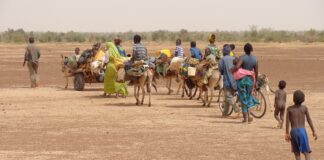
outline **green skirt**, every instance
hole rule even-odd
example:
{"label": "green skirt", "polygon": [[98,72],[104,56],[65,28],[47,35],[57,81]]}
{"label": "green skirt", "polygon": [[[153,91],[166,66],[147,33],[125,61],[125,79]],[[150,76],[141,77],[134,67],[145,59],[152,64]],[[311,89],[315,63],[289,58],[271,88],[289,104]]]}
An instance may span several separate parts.
{"label": "green skirt", "polygon": [[127,86],[126,83],[120,83],[116,82],[117,76],[117,71],[115,65],[112,63],[108,63],[105,74],[104,85],[104,92],[107,94],[112,94],[116,93],[121,94],[125,96],[129,95],[128,94]]}

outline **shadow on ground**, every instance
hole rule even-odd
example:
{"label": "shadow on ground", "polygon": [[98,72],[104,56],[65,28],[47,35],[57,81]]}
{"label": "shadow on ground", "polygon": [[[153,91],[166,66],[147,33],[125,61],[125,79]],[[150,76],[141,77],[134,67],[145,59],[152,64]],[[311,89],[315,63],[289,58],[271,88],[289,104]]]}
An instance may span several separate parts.
{"label": "shadow on ground", "polygon": [[146,104],[141,105],[137,105],[134,103],[106,103],[103,105],[107,106],[118,107],[148,107],[148,105]]}
{"label": "shadow on ground", "polygon": [[172,108],[207,108],[205,107],[204,106],[195,104],[193,105],[185,104],[187,105],[168,105],[165,107]]}

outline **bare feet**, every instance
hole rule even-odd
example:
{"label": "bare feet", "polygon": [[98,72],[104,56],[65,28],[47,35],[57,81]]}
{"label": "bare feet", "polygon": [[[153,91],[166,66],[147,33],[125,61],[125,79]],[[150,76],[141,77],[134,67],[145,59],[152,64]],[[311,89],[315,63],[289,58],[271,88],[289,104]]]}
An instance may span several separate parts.
{"label": "bare feet", "polygon": [[253,121],[253,117],[249,116],[248,118],[248,122],[250,125]]}
{"label": "bare feet", "polygon": [[280,124],[279,128],[280,127],[281,130],[283,127],[283,121],[281,119]]}
{"label": "bare feet", "polygon": [[273,128],[276,129],[282,129],[283,125],[283,122],[281,121],[279,121],[276,127],[275,125]]}
{"label": "bare feet", "polygon": [[239,113],[233,113],[235,114],[230,117],[233,119],[238,119],[240,117]]}

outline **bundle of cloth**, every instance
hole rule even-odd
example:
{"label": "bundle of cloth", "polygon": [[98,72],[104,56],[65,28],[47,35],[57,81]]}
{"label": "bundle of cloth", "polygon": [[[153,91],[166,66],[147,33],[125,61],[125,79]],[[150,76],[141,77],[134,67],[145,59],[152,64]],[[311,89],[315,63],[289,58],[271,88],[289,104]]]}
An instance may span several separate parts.
{"label": "bundle of cloth", "polygon": [[87,61],[88,63],[88,61],[92,56],[93,58],[93,50],[92,49],[88,49],[82,52],[80,57],[78,61],[78,64],[85,64]]}
{"label": "bundle of cloth", "polygon": [[95,55],[93,61],[92,63],[91,61],[91,68],[94,72],[101,71],[99,70],[103,69],[103,67],[104,65],[106,52],[104,50],[100,49]]}
{"label": "bundle of cloth", "polygon": [[183,58],[176,57],[172,58],[172,59],[168,68],[168,70],[173,71],[178,71],[181,67],[184,61],[184,59]]}
{"label": "bundle of cloth", "polygon": [[149,65],[146,64],[145,61],[141,60],[142,61],[135,61],[132,67],[128,70],[127,70],[126,74],[127,72],[127,76],[132,77],[139,77],[143,75],[144,73],[145,72],[150,68]]}
{"label": "bundle of cloth", "polygon": [[161,74],[164,78],[167,74],[167,70],[171,60],[171,51],[168,49],[165,49],[157,51],[158,59],[157,57],[156,64],[156,71],[160,76]]}

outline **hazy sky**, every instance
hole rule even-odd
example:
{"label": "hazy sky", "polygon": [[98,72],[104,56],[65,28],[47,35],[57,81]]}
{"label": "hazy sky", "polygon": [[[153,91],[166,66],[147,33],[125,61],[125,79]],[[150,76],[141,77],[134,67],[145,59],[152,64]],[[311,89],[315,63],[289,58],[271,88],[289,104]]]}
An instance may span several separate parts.
{"label": "hazy sky", "polygon": [[149,31],[161,29],[177,31],[183,28],[193,31],[213,31],[217,29],[222,30],[247,30],[252,25],[256,25],[259,27],[289,30],[324,29],[324,0],[0,0],[0,31],[8,30],[6,28],[22,28],[28,31],[67,31],[72,30],[86,32],[102,32],[125,31],[131,30],[136,31]]}

